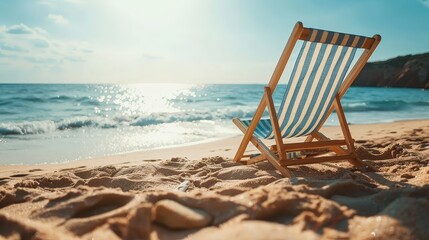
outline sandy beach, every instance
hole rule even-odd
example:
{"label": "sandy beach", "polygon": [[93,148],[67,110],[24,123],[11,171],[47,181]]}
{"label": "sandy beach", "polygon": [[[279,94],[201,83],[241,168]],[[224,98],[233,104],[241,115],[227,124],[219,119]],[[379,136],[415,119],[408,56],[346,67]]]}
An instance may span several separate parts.
{"label": "sandy beach", "polygon": [[[4,165],[0,167],[0,239],[215,239],[427,239],[429,235],[429,159],[429,120],[414,120],[381,124],[351,125],[350,129],[355,139],[359,157],[374,166],[378,171],[370,172],[352,166],[347,162],[318,164],[290,167],[296,178],[292,179],[284,178],[267,162],[250,165],[243,165],[232,162],[232,158],[241,140],[241,136],[207,143],[123,154],[76,161],[64,164],[24,165]],[[328,137],[337,138],[341,136],[339,127],[326,127],[322,130]],[[255,148],[249,147],[248,153],[256,153]]]}
{"label": "sandy beach", "polygon": [[146,240],[294,239],[299,240],[429,240],[429,59],[428,44],[429,0],[403,1],[222,1],[214,0],[164,1],[36,0],[32,1],[0,1],[0,191],[0,240]]}

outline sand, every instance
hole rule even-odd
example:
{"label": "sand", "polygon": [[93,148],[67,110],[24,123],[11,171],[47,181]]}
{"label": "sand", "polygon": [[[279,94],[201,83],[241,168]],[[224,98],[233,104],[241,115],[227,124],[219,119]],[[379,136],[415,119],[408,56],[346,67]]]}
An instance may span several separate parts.
{"label": "sand", "polygon": [[[352,167],[348,162],[319,164],[291,167],[296,179],[283,178],[267,161],[248,166],[235,163],[231,160],[241,140],[240,136],[202,144],[131,153],[58,164],[6,166],[0,166],[0,238],[13,239],[429,239],[429,120],[421,120],[367,125],[351,125],[351,131],[356,141],[360,158],[366,160],[378,170],[371,172]],[[338,127],[329,127],[322,130],[330,137],[339,137],[340,131]],[[254,148],[248,148],[249,153],[256,152]]]}

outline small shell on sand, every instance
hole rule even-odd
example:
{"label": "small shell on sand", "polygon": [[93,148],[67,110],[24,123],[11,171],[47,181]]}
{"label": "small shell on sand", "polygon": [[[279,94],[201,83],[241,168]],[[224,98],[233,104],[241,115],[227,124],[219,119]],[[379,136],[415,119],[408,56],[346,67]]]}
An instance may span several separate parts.
{"label": "small shell on sand", "polygon": [[177,191],[186,192],[187,189],[189,188],[190,182],[189,180],[184,180],[186,181],[181,182],[177,188],[176,189]]}

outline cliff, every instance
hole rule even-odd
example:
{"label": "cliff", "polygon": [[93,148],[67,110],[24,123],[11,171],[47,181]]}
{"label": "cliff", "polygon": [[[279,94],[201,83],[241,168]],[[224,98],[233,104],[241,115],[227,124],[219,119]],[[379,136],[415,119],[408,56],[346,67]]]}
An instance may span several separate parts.
{"label": "cliff", "polygon": [[425,53],[421,54],[401,56],[383,61],[373,62],[368,62],[353,84],[353,86],[391,87],[398,87],[421,88],[429,89],[429,53]]}

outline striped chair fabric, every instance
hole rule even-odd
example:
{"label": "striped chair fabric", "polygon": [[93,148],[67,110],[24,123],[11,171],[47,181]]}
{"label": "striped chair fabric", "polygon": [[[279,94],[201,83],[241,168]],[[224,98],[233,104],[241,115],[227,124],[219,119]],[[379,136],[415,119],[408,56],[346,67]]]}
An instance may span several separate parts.
{"label": "striped chair fabric", "polygon": [[[280,107],[277,111],[280,130],[283,138],[297,137],[307,135],[315,131],[322,122],[325,116],[328,112],[342,83],[354,57],[357,49],[363,47],[368,38],[355,35],[336,33],[314,29],[310,29],[309,33],[305,39],[299,53],[284,94]],[[260,120],[254,133],[256,136],[267,139],[274,139],[274,134],[270,119],[263,119]],[[244,125],[249,127],[251,120],[241,120]]]}

